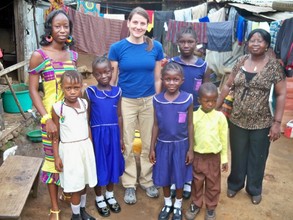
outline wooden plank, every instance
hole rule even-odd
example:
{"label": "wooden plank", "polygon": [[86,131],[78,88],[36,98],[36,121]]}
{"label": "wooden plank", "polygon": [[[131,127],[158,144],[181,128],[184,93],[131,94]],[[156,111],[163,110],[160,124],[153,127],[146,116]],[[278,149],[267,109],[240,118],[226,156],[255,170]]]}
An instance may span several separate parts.
{"label": "wooden plank", "polygon": [[0,204],[0,218],[19,218],[26,201],[34,183],[36,178],[38,178],[38,175],[43,159],[41,158],[22,156],[9,156],[4,162],[0,168],[0,197],[2,202]]}
{"label": "wooden plank", "polygon": [[27,64],[28,64],[29,61],[27,60],[25,60],[23,61],[8,67],[0,71],[0,77],[19,68],[25,66]]}

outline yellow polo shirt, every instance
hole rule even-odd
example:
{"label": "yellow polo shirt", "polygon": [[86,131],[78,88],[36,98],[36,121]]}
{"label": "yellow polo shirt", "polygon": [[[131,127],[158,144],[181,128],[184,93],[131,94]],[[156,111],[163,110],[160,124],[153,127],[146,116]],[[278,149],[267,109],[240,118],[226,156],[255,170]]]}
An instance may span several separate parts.
{"label": "yellow polo shirt", "polygon": [[221,163],[228,163],[228,151],[227,153],[228,145],[228,125],[227,120],[223,113],[219,111],[213,110],[208,113],[203,112],[200,106],[198,110],[193,113],[194,133],[194,151],[201,154],[212,153],[216,154],[219,153],[221,154]]}

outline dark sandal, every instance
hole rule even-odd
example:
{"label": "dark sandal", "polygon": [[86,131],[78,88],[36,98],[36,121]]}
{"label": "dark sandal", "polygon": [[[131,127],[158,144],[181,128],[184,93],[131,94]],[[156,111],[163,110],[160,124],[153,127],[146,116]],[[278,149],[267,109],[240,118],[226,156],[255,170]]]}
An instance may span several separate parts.
{"label": "dark sandal", "polygon": [[[106,202],[108,205],[111,211],[115,213],[119,213],[121,210],[121,208],[119,204],[115,198],[114,197],[110,197],[110,198],[106,198]],[[109,200],[111,199],[115,199],[116,203],[112,204],[109,203]]]}
{"label": "dark sandal", "polygon": [[99,214],[103,217],[107,217],[110,216],[110,211],[108,206],[107,205],[104,207],[101,208],[97,205],[100,203],[105,202],[107,204],[105,201],[106,200],[102,200],[98,202],[95,200],[95,205]]}
{"label": "dark sandal", "polygon": [[[170,215],[173,210],[173,208],[174,207],[165,205],[161,211],[158,218],[160,220],[168,220]],[[169,210],[169,211],[166,210],[170,209]]]}

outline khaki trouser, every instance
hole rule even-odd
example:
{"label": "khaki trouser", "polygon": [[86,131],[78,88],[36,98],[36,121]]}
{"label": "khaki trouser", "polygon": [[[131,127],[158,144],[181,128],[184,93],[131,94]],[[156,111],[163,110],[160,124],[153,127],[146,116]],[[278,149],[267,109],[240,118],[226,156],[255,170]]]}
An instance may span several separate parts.
{"label": "khaki trouser", "polygon": [[[140,98],[135,99],[122,97],[122,101],[121,106],[122,106],[123,128],[123,136],[125,147],[124,157],[125,161],[125,170],[122,176],[122,183],[125,188],[134,187],[135,189],[137,182],[137,176],[139,184],[143,187],[149,187],[153,185],[152,176],[152,165],[149,161],[148,157],[150,148],[151,137],[153,122],[153,106],[152,101],[153,95],[148,97]],[[134,138],[135,130],[138,126],[140,132],[142,144],[142,148],[140,156],[140,165],[141,167],[139,175],[132,147]]]}

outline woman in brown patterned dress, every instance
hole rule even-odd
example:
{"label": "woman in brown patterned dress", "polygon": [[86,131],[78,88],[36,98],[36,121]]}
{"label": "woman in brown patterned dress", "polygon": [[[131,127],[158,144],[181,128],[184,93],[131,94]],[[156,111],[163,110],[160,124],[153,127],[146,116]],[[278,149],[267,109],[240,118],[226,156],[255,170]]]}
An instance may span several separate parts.
{"label": "woman in brown patterned dress", "polygon": [[[286,82],[283,68],[277,60],[268,56],[266,52],[270,46],[271,36],[267,31],[260,29],[255,29],[249,34],[247,42],[248,46],[249,54],[240,57],[233,68],[229,78],[223,88],[217,104],[220,107],[231,86],[233,85],[234,93],[234,99],[232,112],[229,119],[231,156],[231,171],[228,180],[228,185],[227,196],[232,198],[245,186],[246,191],[251,197],[252,204],[260,204],[262,197],[262,185],[266,163],[269,152],[270,143],[280,138],[280,127],[284,109],[286,92]],[[272,83],[274,86],[276,104],[273,116],[270,111],[269,104],[269,96]]]}

